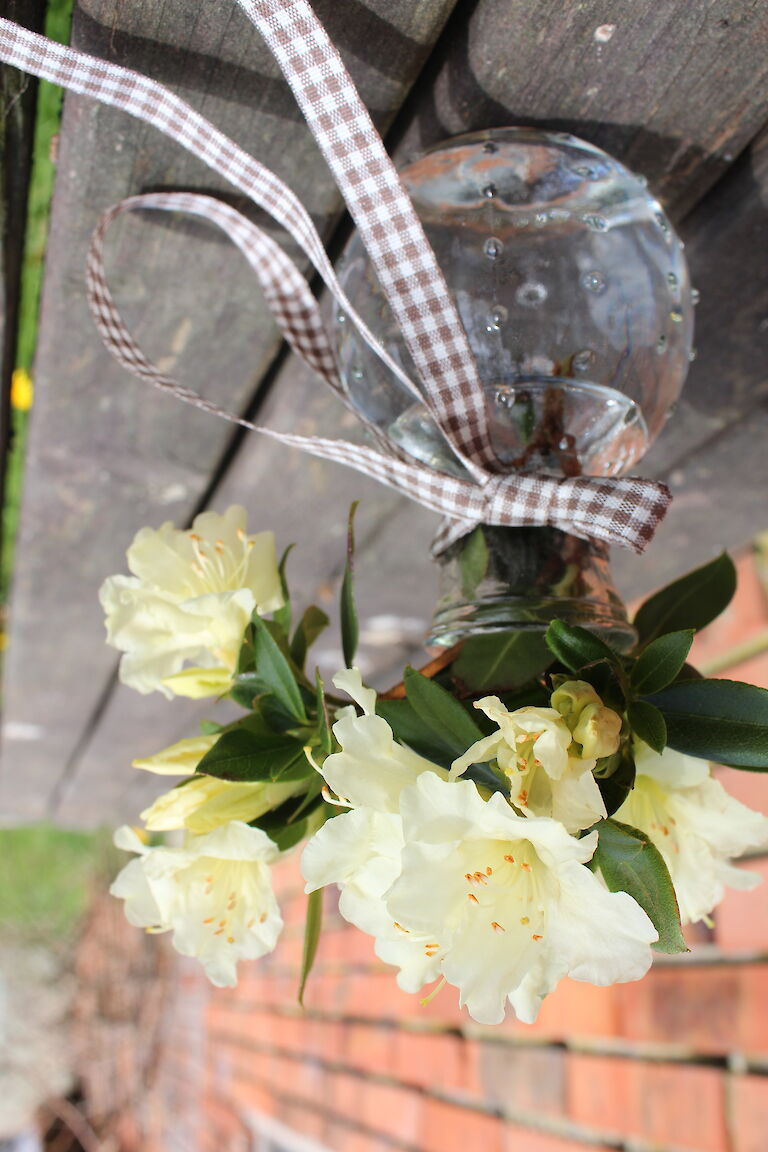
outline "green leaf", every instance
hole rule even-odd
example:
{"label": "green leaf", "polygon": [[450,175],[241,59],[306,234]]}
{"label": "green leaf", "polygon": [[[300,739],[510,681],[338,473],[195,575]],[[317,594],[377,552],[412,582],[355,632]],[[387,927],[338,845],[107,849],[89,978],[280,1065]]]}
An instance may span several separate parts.
{"label": "green leaf", "polygon": [[306,715],[296,678],[285,655],[265,624],[258,616],[253,616],[256,675],[263,685],[263,690],[272,693],[291,715],[301,722],[306,723]]}
{"label": "green leaf", "polygon": [[406,745],[423,757],[445,768],[449,768],[456,757],[453,745],[442,738],[440,734],[426,727],[408,699],[381,700],[377,698],[376,711],[389,725],[398,741]]}
{"label": "green leaf", "polygon": [[662,754],[667,743],[667,727],[664,717],[659,709],[646,701],[631,701],[627,708],[627,716],[633,732],[656,752]]}
{"label": "green leaf", "polygon": [[479,524],[460,544],[459,565],[462,582],[462,589],[465,597],[470,598],[474,596],[477,586],[486,574],[489,555],[484,533],[482,528]]}
{"label": "green leaf", "polygon": [[312,770],[304,754],[302,745],[284,734],[274,732],[256,717],[249,718],[250,728],[242,727],[223,733],[211,749],[198,764],[196,772],[221,779],[238,782],[277,781],[297,780],[310,775]]}
{"label": "green leaf", "polygon": [[630,826],[609,819],[598,823],[592,829],[598,831],[598,846],[592,860],[593,865],[599,868],[609,889],[614,892],[625,891],[644,909],[659,934],[659,941],[653,945],[655,950],[666,953],[685,952],[689,950],[682,935],[678,905],[673,885],[666,865],[660,853],[645,834]]}
{"label": "green leaf", "polygon": [[677,682],[646,699],[660,710],[666,720],[668,745],[676,750],[692,756],[740,767],[763,771],[768,770],[768,690],[724,679],[697,679]]}
{"label": "green leaf", "polygon": [[319,669],[316,669],[316,701],[318,721],[318,731],[323,751],[327,754],[331,753],[333,745],[333,739],[325,697],[324,684]]}
{"label": "green leaf", "polygon": [[352,667],[359,639],[359,627],[357,610],[354,595],[353,579],[354,557],[354,517],[359,502],[355,501],[350,508],[348,519],[347,548],[347,557],[341,591],[340,614],[343,653],[346,667]]}
{"label": "green leaf", "polygon": [[292,622],[292,611],[290,595],[286,575],[286,565],[288,557],[295,544],[291,544],[284,551],[279,564],[279,574],[284,602],[283,606],[272,614],[274,623],[278,626],[285,635],[289,634]]}
{"label": "green leaf", "polygon": [[199,724],[200,731],[202,735],[215,735],[223,731],[224,726],[216,722],[206,719],[202,719]]}
{"label": "green leaf", "polygon": [[730,602],[735,592],[737,579],[735,566],[726,552],[713,561],[691,572],[657,592],[642,604],[635,617],[634,626],[638,632],[640,644],[644,646],[656,638],[670,631],[689,629],[700,630],[720,615]]}
{"label": "green leaf", "polygon": [[459,702],[448,692],[437,684],[409,666],[404,673],[404,683],[407,699],[425,727],[451,749],[455,758],[461,755],[473,744],[482,738],[483,733]]}
{"label": "green leaf", "polygon": [[310,647],[329,624],[329,617],[318,607],[312,604],[306,610],[296,630],[290,645],[290,654],[292,659],[300,669],[304,668],[307,652]]}
{"label": "green leaf", "polygon": [[552,662],[552,655],[541,632],[533,631],[518,631],[505,633],[495,633],[468,638],[450,669],[452,675],[460,680],[472,691],[513,689],[525,684],[544,671]]}
{"label": "green leaf", "polygon": [[308,895],[300,981],[298,995],[298,1003],[303,1007],[303,999],[307,980],[313,966],[319,941],[322,925],[323,899],[323,889],[317,889]]}
{"label": "green leaf", "polygon": [[676,679],[684,665],[694,637],[694,631],[690,629],[666,634],[651,642],[642,652],[633,666],[629,682],[636,695],[646,695],[660,691]]}
{"label": "green leaf", "polygon": [[617,655],[598,637],[584,628],[570,625],[560,620],[553,620],[549,626],[545,635],[547,645],[561,663],[572,671],[578,671],[587,665],[602,660],[607,660],[615,664]]}

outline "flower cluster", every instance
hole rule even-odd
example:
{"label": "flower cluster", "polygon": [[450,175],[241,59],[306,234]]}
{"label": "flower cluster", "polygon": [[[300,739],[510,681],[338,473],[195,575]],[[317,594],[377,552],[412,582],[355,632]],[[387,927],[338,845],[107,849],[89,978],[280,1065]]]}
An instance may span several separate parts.
{"label": "flower cluster", "polygon": [[[708,738],[716,754],[728,745],[730,695],[739,694],[738,707],[767,707],[760,690],[685,674],[692,631],[642,636],[654,605],[638,618],[640,641],[636,655],[621,656],[591,634],[555,621],[547,633],[548,655],[538,674],[520,685],[507,669],[494,695],[473,689],[469,643],[463,647],[460,679],[449,660],[438,661],[431,676],[407,668],[402,684],[379,698],[354,668],[350,564],[342,593],[343,647],[350,666],[334,678],[334,687],[354,702],[350,705],[305,673],[307,650],[329,621],[313,606],[294,627],[282,562],[278,568],[271,534],[246,535],[244,510],[234,507],[222,516],[207,512],[185,533],[168,526],[139,533],[128,554],[132,577],[111,577],[102,588],[109,640],[123,651],[121,678],[137,690],[190,695],[227,695],[244,709],[240,718],[133,762],[138,769],[182,779],[142,813],[146,831],[121,828],[115,843],[136,854],[111,886],[132,924],[170,933],[179,952],[199,958],[214,984],[234,985],[238,961],[262,956],[274,947],[283,927],[270,876],[273,863],[305,841],[301,866],[311,902],[327,885],[338,885],[341,915],[374,938],[377,956],[398,969],[397,981],[406,993],[451,984],[474,1019],[488,1025],[503,1020],[508,1003],[521,1021],[534,1021],[542,1001],[564,977],[604,985],[641,978],[652,963],[652,950],[684,951],[681,924],[707,918],[728,886],[750,888],[759,878],[733,864],[733,858],[768,846],[768,819],[731,798],[712,774]],[[742,730],[734,740],[737,766],[765,767],[765,727],[752,764],[746,764]],[[722,712],[720,727],[681,722],[683,704],[700,717]]]}

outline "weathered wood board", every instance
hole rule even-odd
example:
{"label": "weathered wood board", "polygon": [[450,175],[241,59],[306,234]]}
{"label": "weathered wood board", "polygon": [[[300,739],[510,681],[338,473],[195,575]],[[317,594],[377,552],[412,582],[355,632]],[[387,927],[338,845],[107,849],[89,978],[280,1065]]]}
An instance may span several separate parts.
{"label": "weathered wood board", "polygon": [[[142,523],[189,519],[229,443],[231,429],[163,398],[151,398],[100,349],[85,303],[82,270],[88,238],[101,210],[127,194],[156,187],[197,187],[226,193],[226,184],[157,133],[112,109],[75,97],[66,100],[37,366],[38,405],[33,422],[8,659],[4,793],[0,806],[25,819],[42,815],[50,793],[98,712],[115,658],[105,647],[96,591],[106,575],[123,567],[125,545]],[[111,0],[84,0],[75,7],[74,45],[158,76],[292,184],[326,235],[339,211],[340,198],[270,54],[241,11],[224,0],[202,6],[194,0],[153,0],[127,5]],[[109,245],[108,268],[116,298],[140,341],[164,366],[235,412],[246,407],[280,347],[276,333],[239,255],[199,229],[148,216],[120,222]],[[383,129],[398,109],[452,7],[452,0],[323,6],[330,32],[347,50],[350,70]]]}
{"label": "weathered wood board", "polygon": [[[766,296],[755,247],[764,226],[764,143],[742,157],[707,197],[703,195],[766,121],[760,36],[765,24],[760,6],[698,0],[687,6],[619,3],[609,12],[594,0],[562,11],[546,0],[483,0],[457,6],[428,66],[396,122],[391,141],[400,160],[454,132],[506,123],[537,123],[567,129],[607,148],[642,173],[678,218],[702,201],[683,223],[696,281],[701,291],[699,355],[686,399],[648,462],[648,468],[672,478],[678,503],[646,559],[615,557],[619,585],[632,596],[686,568],[722,544],[736,546],[761,526],[762,503],[740,500],[747,467],[746,436],[760,430],[751,417],[764,386],[763,359],[750,360],[748,337],[756,336]],[[29,762],[37,768],[33,786],[44,790],[52,781],[51,744],[63,731],[69,751],[67,772],[55,792],[57,818],[73,823],[131,817],[157,783],[127,768],[127,761],[193,730],[196,708],[110,688],[108,654],[97,653],[95,591],[101,577],[122,567],[121,553],[138,524],[187,516],[227,437],[162,398],[145,395],[97,352],[85,317],[77,317],[77,348],[87,360],[91,397],[98,371],[122,389],[106,416],[90,417],[82,440],[66,429],[77,456],[91,462],[93,438],[104,487],[94,494],[89,471],[70,494],[73,512],[88,492],[87,531],[99,525],[103,538],[91,554],[102,567],[98,577],[81,554],[65,574],[84,647],[79,677],[93,673],[92,715],[82,708],[73,722],[62,708]],[[353,474],[248,436],[223,462],[208,503],[221,509],[234,500],[248,505],[254,524],[275,525],[281,543],[298,542],[290,564],[299,600],[334,607],[333,581],[341,569],[346,510],[351,498],[364,498],[359,517],[357,578],[363,619],[375,617],[363,634],[362,660],[375,682],[385,684],[418,646],[418,632],[434,602],[435,575],[427,551],[435,517]],[[128,224],[115,261],[118,296],[150,350],[167,347],[167,309],[153,316],[154,294],[140,296],[126,253],[146,249],[157,292],[187,278],[191,258],[207,280],[173,305],[179,322],[175,370],[189,383],[200,385],[201,369],[216,373],[212,394],[236,404],[272,364],[276,344],[257,307],[243,311],[251,293],[232,256],[194,231]],[[252,55],[209,46],[211,9],[184,49],[161,52],[150,12],[137,5],[128,30],[120,21],[96,45],[167,81],[197,75],[200,54],[217,52],[226,61],[207,94],[236,137],[248,102],[258,105],[254,134],[260,158],[278,145],[268,117],[279,97],[279,83],[248,71]],[[345,431],[348,417],[300,365],[278,364],[258,416],[274,426],[318,434]],[[403,33],[406,7],[378,4],[363,47],[355,45],[354,23],[362,18],[358,3],[330,4],[316,5],[354,67],[380,62],[393,24]],[[136,159],[124,189],[179,182],[175,167],[160,171],[168,149],[145,141],[140,156],[132,135],[125,145]],[[281,159],[302,169],[290,183],[305,183],[315,212],[322,177],[300,151]],[[411,80],[448,10],[444,4],[411,57]],[[368,103],[380,109],[380,77],[362,68]],[[332,638],[317,645],[324,673],[340,662]],[[71,483],[70,444],[56,463],[60,483]],[[56,537],[41,550],[38,566],[67,551]],[[711,490],[716,483],[723,513],[722,532],[713,520]],[[91,163],[104,137],[80,132]],[[35,508],[40,524],[52,514],[41,486]],[[732,347],[717,358],[718,333],[732,333]],[[236,89],[243,101],[234,112],[220,94]],[[78,225],[83,236],[96,214],[91,203]],[[408,57],[407,46],[394,36],[393,60]],[[60,220],[77,210],[72,198],[60,201]],[[32,615],[21,621],[20,636],[35,633]],[[227,309],[216,296],[226,277]],[[142,179],[145,151],[155,168]],[[242,372],[243,356],[251,354],[251,373]],[[122,443],[112,442],[119,415]],[[82,571],[91,586],[75,588]],[[28,555],[41,545],[29,536]]]}

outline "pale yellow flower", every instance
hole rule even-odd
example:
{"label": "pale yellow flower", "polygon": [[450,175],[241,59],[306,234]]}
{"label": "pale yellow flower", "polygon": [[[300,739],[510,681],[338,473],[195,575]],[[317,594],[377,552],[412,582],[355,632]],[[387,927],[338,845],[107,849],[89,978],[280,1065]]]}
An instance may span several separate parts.
{"label": "pale yellow flower", "polygon": [[515,806],[527,815],[549,817],[561,822],[569,833],[576,832],[588,827],[607,815],[597,782],[592,774],[597,760],[593,757],[583,757],[563,716],[554,708],[528,706],[510,712],[497,697],[490,696],[475,702],[475,707],[483,711],[499,728],[496,732],[478,741],[452,764],[451,779],[461,776],[470,765],[495,760],[510,783],[510,799]]}
{"label": "pale yellow flower", "polygon": [[145,528],[138,532],[127,554],[131,576],[111,576],[102,586],[99,597],[106,613],[107,641],[124,653],[120,662],[120,680],[143,694],[158,690],[169,698],[174,695],[199,696],[222,694],[230,686],[245,632],[254,610],[262,615],[280,608],[283,600],[272,532],[247,535],[245,509],[233,505],[222,515],[206,511],[195,518],[191,530],[178,530],[168,521],[157,530]]}
{"label": "pale yellow flower", "polygon": [[668,748],[660,755],[638,741],[635,751],[636,777],[634,787],[613,818],[643,831],[661,852],[672,878],[684,924],[704,919],[723,898],[726,887],[749,889],[760,883],[759,874],[734,866],[731,861],[747,852],[763,852],[768,846],[768,818],[732,798],[711,774],[711,765],[706,761],[688,756]]}
{"label": "pale yellow flower", "polygon": [[234,986],[237,981],[236,966],[239,959],[256,959],[273,950],[283,925],[273,890],[270,864],[276,860],[280,851],[263,831],[235,820],[207,834],[187,837],[183,848],[147,847],[128,826],[115,833],[116,846],[138,854],[119,874],[109,891],[125,901],[125,914],[130,923],[156,932],[173,931],[172,944],[181,954],[199,958],[211,982],[218,986]]}

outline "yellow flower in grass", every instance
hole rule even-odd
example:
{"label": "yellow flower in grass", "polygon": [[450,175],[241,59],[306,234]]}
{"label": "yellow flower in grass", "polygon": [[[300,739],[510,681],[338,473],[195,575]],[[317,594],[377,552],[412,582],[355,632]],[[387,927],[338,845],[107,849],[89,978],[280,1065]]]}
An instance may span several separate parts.
{"label": "yellow flower in grass", "polygon": [[116,575],[105,580],[99,596],[106,614],[107,642],[123,652],[120,664],[120,680],[143,694],[160,690],[167,698],[178,695],[196,698],[222,694],[229,689],[247,625],[254,610],[263,615],[281,608],[283,600],[272,532],[247,535],[245,509],[232,505],[223,516],[209,511],[196,516],[191,530],[178,530],[169,521],[156,530],[149,528],[140,529],[126,555],[132,576]]}
{"label": "yellow flower in grass", "polygon": [[21,412],[27,412],[32,408],[34,401],[34,385],[31,377],[25,369],[20,368],[13,371],[11,381],[11,404],[14,409]]}

